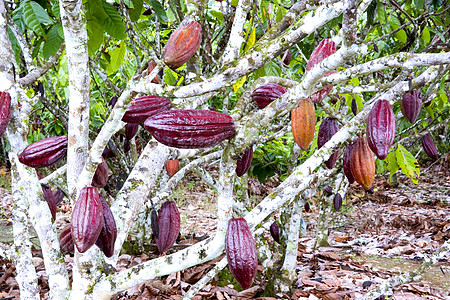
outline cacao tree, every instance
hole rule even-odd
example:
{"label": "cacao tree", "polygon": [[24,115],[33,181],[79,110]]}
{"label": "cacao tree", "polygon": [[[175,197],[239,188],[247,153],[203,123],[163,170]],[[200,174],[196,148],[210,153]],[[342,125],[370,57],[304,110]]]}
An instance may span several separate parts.
{"label": "cacao tree", "polygon": [[[120,292],[150,280],[215,259],[231,248],[226,257],[189,290],[185,297],[190,298],[231,261],[232,272],[247,288],[255,276],[254,242],[261,265],[267,266],[272,257],[264,237],[272,228],[274,212],[281,212],[279,238],[284,247],[283,263],[273,284],[278,291],[289,292],[294,279],[302,209],[308,196],[329,185],[330,192],[319,215],[318,243],[327,242],[324,230],[333,200],[335,209],[339,211],[349,185],[348,176],[370,191],[376,167],[380,173],[389,171],[392,178],[399,169],[417,183],[420,172],[416,158],[403,146],[424,143],[425,153],[435,159],[449,146],[435,145],[430,137],[446,131],[449,116],[450,16],[447,1],[346,1],[191,1],[16,0],[0,2],[0,120],[1,129],[7,125],[2,144],[8,144],[8,156],[12,172],[14,246],[1,245],[0,254],[14,260],[21,296],[25,299],[39,299],[38,278],[32,260],[29,228],[34,227],[40,241],[52,299],[108,299]],[[170,224],[179,224],[180,217],[172,199],[173,188],[190,172],[196,172],[217,191],[216,202],[217,229],[211,237],[189,247],[118,272],[114,268],[123,245],[134,226],[153,229],[160,250],[165,251],[174,243],[178,234]],[[40,184],[63,191],[69,200],[73,211],[72,229],[64,228],[60,237]],[[270,175],[279,176],[282,183],[253,208],[245,201],[248,168],[253,175],[263,179]],[[244,240],[244,253],[226,237],[229,220],[239,220],[237,231]],[[63,257],[63,252],[75,252],[71,283]],[[217,178],[205,171],[205,166],[219,159]],[[236,259],[251,262],[252,268],[235,269]],[[413,274],[388,283],[387,287],[417,278]],[[283,154],[265,158],[265,151],[271,153],[280,149]],[[177,163],[175,171],[165,163],[175,159]],[[143,230],[140,239],[149,239],[150,230]],[[44,171],[44,177],[39,179],[34,167]],[[110,172],[116,184],[106,184]],[[279,168],[282,155],[287,156],[283,168]],[[100,194],[108,197],[110,212]],[[381,145],[379,150],[371,149],[370,145]],[[266,167],[272,164],[278,167],[269,171]],[[440,251],[448,251],[448,241]],[[376,163],[373,151],[379,151]],[[161,206],[159,217],[154,211]]]}

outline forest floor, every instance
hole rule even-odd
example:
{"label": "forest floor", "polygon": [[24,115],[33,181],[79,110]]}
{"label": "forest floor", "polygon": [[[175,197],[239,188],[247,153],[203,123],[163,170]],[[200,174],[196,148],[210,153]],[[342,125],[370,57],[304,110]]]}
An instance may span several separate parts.
{"label": "forest floor", "polygon": [[[426,166],[422,169],[418,185],[413,184],[407,176],[398,176],[398,186],[389,185],[389,177],[377,177],[373,194],[367,194],[355,183],[350,188],[343,206],[339,212],[332,212],[329,230],[329,246],[313,249],[318,215],[318,198],[310,198],[311,210],[303,215],[306,225],[298,246],[297,265],[297,279],[290,294],[272,294],[266,289],[268,280],[259,272],[251,288],[243,292],[226,268],[201,290],[194,299],[265,299],[357,299],[388,279],[418,268],[425,257],[433,254],[445,241],[450,239],[450,154],[437,163]],[[174,195],[181,213],[181,239],[168,253],[187,246],[213,233],[215,229],[215,193],[197,177],[191,176],[181,183]],[[151,281],[116,295],[113,299],[180,299],[188,289],[214,266],[215,261]],[[427,270],[421,280],[399,286],[387,299],[450,299],[450,253],[447,253],[438,263]],[[0,299],[18,299],[19,295],[14,266],[10,261],[0,258]],[[118,271],[159,256],[154,245],[149,246],[156,251],[120,255],[117,267]],[[262,184],[255,180],[249,179],[249,191],[252,201],[256,202],[268,194],[279,183],[273,182]],[[47,299],[48,285],[41,252],[36,249],[33,253],[42,298]],[[59,207],[57,226],[60,230],[70,219],[70,206],[66,203]],[[5,223],[11,218],[11,197],[1,197],[0,214]],[[280,246],[272,241],[267,232],[275,258],[279,256]],[[73,258],[66,254],[67,269],[72,269]],[[258,266],[259,271],[264,267]]]}

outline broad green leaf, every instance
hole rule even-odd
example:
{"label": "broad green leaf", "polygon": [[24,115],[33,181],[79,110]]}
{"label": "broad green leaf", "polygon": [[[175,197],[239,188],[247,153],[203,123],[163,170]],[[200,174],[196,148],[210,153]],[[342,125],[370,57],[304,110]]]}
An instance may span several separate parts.
{"label": "broad green leaf", "polygon": [[245,82],[246,80],[246,76],[243,76],[243,77],[237,80],[233,85],[234,92],[236,93]]}
{"label": "broad green leaf", "polygon": [[113,37],[119,40],[126,38],[125,32],[126,28],[125,24],[117,11],[115,7],[105,1],[102,1],[102,5],[107,16],[107,18],[99,22],[107,33]]}
{"label": "broad green leaf", "polygon": [[55,55],[58,50],[63,42],[63,38],[59,35],[59,31],[58,27],[62,27],[60,22],[59,23],[52,26],[47,34],[47,38],[43,46],[42,53],[44,58],[46,59],[50,56],[51,56]]}
{"label": "broad green leaf", "polygon": [[232,0],[231,2],[231,6],[236,7],[238,5],[239,1],[237,0]]}
{"label": "broad green leaf", "polygon": [[281,74],[281,69],[279,65],[272,61],[271,61],[264,66],[266,76],[280,76]]}
{"label": "broad green leaf", "polygon": [[120,45],[110,52],[110,57],[111,59],[110,64],[108,70],[108,75],[109,75],[117,71],[120,67],[124,59],[126,51],[126,45],[124,41],[123,41],[119,44]]}
{"label": "broad green leaf", "polygon": [[400,144],[398,144],[398,149],[397,147],[396,154],[397,162],[400,167],[401,168],[403,173],[409,177],[412,181],[413,183],[418,184],[418,178],[420,175],[420,170],[419,165],[417,161],[412,154],[408,151]]}
{"label": "broad green leaf", "polygon": [[247,51],[249,49],[255,44],[256,38],[255,28],[253,28],[247,40],[246,46],[245,47],[245,51]]}
{"label": "broad green leaf", "polygon": [[30,4],[38,20],[41,24],[47,24],[45,25],[52,24],[53,24],[53,22],[50,18],[48,14],[38,3],[34,1],[30,1]]}
{"label": "broad green leaf", "polygon": [[87,0],[84,4],[87,14],[87,18],[88,22],[94,19],[95,21],[96,19],[99,24],[108,17],[102,4],[102,0]]}
{"label": "broad green leaf", "polygon": [[124,0],[124,4],[129,8],[134,8],[134,5],[132,0]]}
{"label": "broad green leaf", "polygon": [[380,2],[378,2],[377,5],[377,9],[378,19],[381,25],[384,25],[386,22],[386,15],[385,6]]}
{"label": "broad green leaf", "polygon": [[25,23],[28,27],[38,35],[41,36],[45,36],[45,33],[43,28],[42,27],[38,17],[35,12],[32,5],[31,5],[30,1],[26,1],[24,4],[22,17]]}
{"label": "broad green leaf", "polygon": [[353,77],[350,82],[352,86],[359,86],[360,84],[359,78],[357,77]]}
{"label": "broad green leaf", "polygon": [[281,5],[277,12],[276,17],[276,22],[278,22],[283,18],[286,13],[287,10],[283,7]]}
{"label": "broad green leaf", "polygon": [[402,43],[406,43],[407,39],[407,37],[406,33],[403,29],[394,34]]}
{"label": "broad green leaf", "polygon": [[428,28],[425,28],[422,33],[422,38],[426,44],[429,44],[431,39],[430,36],[430,32]]}
{"label": "broad green leaf", "polygon": [[209,14],[220,22],[224,22],[224,18],[222,12],[217,11],[213,10],[211,10],[210,9]]}
{"label": "broad green leaf", "polygon": [[261,67],[255,71],[255,79],[259,79],[258,78],[266,76],[265,67],[263,67],[265,66]]}
{"label": "broad green leaf", "polygon": [[143,6],[143,0],[131,0],[133,1],[129,1],[133,4],[133,8],[130,7],[129,12],[129,14],[131,21],[137,21],[140,17],[142,12]]}
{"label": "broad green leaf", "polygon": [[52,11],[52,12],[54,16],[58,19],[60,19],[61,18],[60,13],[60,9],[59,2],[58,0],[54,0],[51,2],[52,8],[51,7]]}
{"label": "broad green leaf", "polygon": [[164,24],[167,24],[168,19],[167,18],[166,12],[164,8],[159,1],[155,0],[150,0],[150,4],[155,11],[160,22]]}
{"label": "broad green leaf", "polygon": [[377,2],[376,0],[372,0],[372,1],[368,7],[367,10],[367,19],[366,26],[368,27],[372,25],[375,17],[375,13],[377,6]]}
{"label": "broad green leaf", "polygon": [[21,52],[22,51],[19,43],[16,37],[8,25],[8,34],[12,49],[13,49],[15,55],[16,61],[19,61]]}
{"label": "broad green leaf", "polygon": [[103,43],[103,38],[104,30],[102,26],[94,19],[87,21],[88,45],[88,51],[92,56]]}
{"label": "broad green leaf", "polygon": [[414,5],[416,9],[421,10],[424,8],[424,2],[426,1],[422,0],[413,0]]}
{"label": "broad green leaf", "polygon": [[394,156],[394,151],[390,151],[388,154],[388,155],[385,160],[384,160],[387,164],[386,168],[389,170],[390,176],[390,181],[392,184],[392,178],[395,173],[399,170],[399,165],[397,164],[397,160],[395,154]]}
{"label": "broad green leaf", "polygon": [[177,81],[177,74],[171,70],[167,68],[166,69],[164,73],[164,82],[171,86],[175,86]]}

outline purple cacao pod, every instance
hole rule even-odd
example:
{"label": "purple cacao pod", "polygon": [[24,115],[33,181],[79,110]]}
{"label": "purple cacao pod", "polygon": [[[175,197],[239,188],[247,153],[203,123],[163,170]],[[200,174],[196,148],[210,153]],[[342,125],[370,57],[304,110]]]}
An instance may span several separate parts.
{"label": "purple cacao pod", "polygon": [[348,180],[351,185],[355,180],[351,172],[350,166],[351,152],[353,147],[353,143],[349,143],[351,144],[348,144],[344,152],[343,157],[343,167],[344,173]]}
{"label": "purple cacao pod", "polygon": [[367,141],[370,148],[380,160],[384,160],[386,158],[393,143],[395,135],[395,116],[389,101],[380,98],[374,105],[369,113],[366,128]]}
{"label": "purple cacao pod", "polygon": [[234,218],[229,221],[225,241],[225,248],[229,269],[233,276],[238,282],[244,290],[249,288],[252,284],[257,272],[258,259],[257,258],[256,245],[245,218]]}
{"label": "purple cacao pod", "polygon": [[415,123],[419,114],[420,114],[421,108],[422,107],[421,90],[419,89],[412,92],[405,93],[401,99],[400,100],[400,108],[403,114],[406,118],[411,124]]}
{"label": "purple cacao pod", "polygon": [[169,98],[154,96],[144,96],[133,100],[121,120],[128,123],[140,123],[145,121],[149,117],[160,112],[167,110],[171,108],[171,102]]}
{"label": "purple cacao pod", "polygon": [[61,136],[46,138],[36,142],[29,145],[19,154],[18,158],[21,163],[30,167],[37,168],[47,167],[52,165],[60,160],[67,155],[68,140],[68,136],[66,135]]}
{"label": "purple cacao pod", "polygon": [[283,61],[283,62],[287,67],[290,64],[291,60],[291,53],[290,49],[287,49],[280,57]]}
{"label": "purple cacao pod", "polygon": [[[43,195],[49,207],[52,217],[53,221],[57,220],[56,219],[56,203],[53,192],[49,186],[44,184],[41,184],[42,192],[43,190]],[[43,177],[40,172],[36,171],[37,175],[39,180],[41,180]]]}
{"label": "purple cacao pod", "polygon": [[10,120],[11,116],[11,108],[10,110],[11,102],[11,98],[9,93],[7,92],[0,92],[0,137],[3,135]]}
{"label": "purple cacao pod", "polygon": [[111,107],[114,107],[117,102],[118,98],[117,96],[113,96],[108,103]]}
{"label": "purple cacao pod", "polygon": [[[323,39],[319,44],[313,51],[308,62],[306,67],[307,71],[311,70],[314,66],[329,56],[335,53],[336,49],[335,43],[330,39]],[[312,95],[311,94],[310,100],[314,103],[320,103],[328,94],[332,89],[333,86],[329,86],[319,91]],[[334,71],[329,73],[325,77],[335,72]]]}
{"label": "purple cacao pod", "polygon": [[256,103],[259,108],[264,108],[272,102],[280,97],[285,93],[288,91],[282,86],[274,83],[269,83],[263,85],[259,87],[254,90],[251,96],[253,101]]}
{"label": "purple cacao pod", "polygon": [[107,164],[103,157],[102,158],[102,162],[98,165],[95,173],[92,180],[91,185],[95,187],[101,188],[105,187],[108,180],[109,173],[109,169]]}
{"label": "purple cacao pod", "polygon": [[114,246],[117,235],[117,230],[116,225],[113,214],[108,204],[104,198],[100,194],[100,199],[103,209],[103,215],[104,219],[102,229],[99,236],[95,243],[98,247],[105,255],[107,257],[111,257],[114,252]]}
{"label": "purple cacao pod", "polygon": [[[338,128],[336,119],[327,117],[325,117],[322,122],[319,128],[318,135],[318,149],[319,149],[329,140],[330,140],[333,135],[339,130]],[[332,169],[335,165],[338,157],[340,153],[340,150],[336,150],[325,163],[326,166],[330,169]]]}
{"label": "purple cacao pod", "polygon": [[342,205],[342,200],[343,200],[341,195],[338,193],[337,193],[334,198],[333,201],[333,206],[335,211],[339,211],[341,209]]}
{"label": "purple cacao pod", "polygon": [[74,252],[74,242],[72,236],[72,228],[71,224],[67,224],[62,231],[59,237],[60,247],[61,245],[61,250],[66,253],[70,253],[73,254]]}
{"label": "purple cacao pod", "polygon": [[327,185],[329,186],[325,186],[324,190],[327,196],[331,196],[333,192],[332,193],[332,189],[331,186]]}
{"label": "purple cacao pod", "polygon": [[162,253],[168,250],[175,242],[179,234],[180,230],[180,215],[175,202],[171,201],[162,204],[158,214],[158,225],[159,233],[156,242],[159,252]]}
{"label": "purple cacao pod", "polygon": [[135,136],[137,132],[139,127],[139,123],[127,123],[125,127],[125,135],[126,139],[130,140]]}
{"label": "purple cacao pod", "polygon": [[83,187],[72,211],[72,236],[75,245],[79,252],[82,253],[86,252],[97,240],[103,227],[104,219],[103,212],[103,208],[98,191],[95,187]]}
{"label": "purple cacao pod", "polygon": [[270,229],[270,233],[274,240],[278,243],[280,243],[280,230],[278,225],[276,221],[275,221],[271,224]]}
{"label": "purple cacao pod", "polygon": [[178,148],[190,149],[211,147],[216,145],[226,139],[233,137],[235,133],[234,121],[231,116],[221,113],[215,111],[194,109],[186,110],[181,109],[179,110],[170,110],[159,113],[148,118],[144,123],[145,129],[151,133],[156,140],[165,145]]}
{"label": "purple cacao pod", "polygon": [[309,202],[306,202],[304,206],[305,213],[306,212],[310,212],[311,209],[310,206]]}
{"label": "purple cacao pod", "polygon": [[131,147],[129,140],[125,138],[124,141],[124,153],[128,153],[130,151]]}
{"label": "purple cacao pod", "polygon": [[439,158],[438,151],[436,146],[432,140],[429,134],[427,132],[422,138],[421,143],[422,141],[422,146],[425,152],[428,156],[434,160],[436,160]]}
{"label": "purple cacao pod", "polygon": [[351,107],[352,113],[356,116],[358,113],[358,108],[357,103],[355,97],[352,98]]}
{"label": "purple cacao pod", "polygon": [[248,170],[250,168],[253,156],[253,147],[251,146],[244,152],[243,157],[237,160],[237,165],[235,171],[237,176],[240,177],[245,174]]}
{"label": "purple cacao pod", "polygon": [[151,227],[153,234],[154,237],[157,238],[159,237],[159,231],[158,218],[158,214],[156,210],[154,208],[151,212]]}
{"label": "purple cacao pod", "polygon": [[57,206],[62,202],[64,198],[64,194],[62,190],[60,189],[58,189],[54,192],[53,193],[55,201],[55,205]]}

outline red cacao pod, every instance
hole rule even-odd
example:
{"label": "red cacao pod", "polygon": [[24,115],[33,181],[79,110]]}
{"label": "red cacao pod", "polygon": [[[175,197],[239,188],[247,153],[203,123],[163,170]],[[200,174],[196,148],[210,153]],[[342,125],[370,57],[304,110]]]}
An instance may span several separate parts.
{"label": "red cacao pod", "polygon": [[338,193],[337,193],[334,198],[333,201],[333,206],[335,211],[339,211],[341,209],[342,205],[342,200],[343,200],[341,195]]}
{"label": "red cacao pod", "polygon": [[179,169],[179,160],[177,159],[173,160],[168,160],[165,165],[165,168],[167,173],[171,178]]}
{"label": "red cacao pod", "polygon": [[64,198],[64,194],[62,190],[60,189],[58,189],[54,192],[53,193],[55,201],[55,205],[57,206],[62,202]]}
{"label": "red cacao pod", "polygon": [[400,108],[403,114],[406,118],[411,124],[415,123],[415,122],[417,118],[420,113],[422,105],[421,93],[420,89],[414,91],[406,93],[403,96],[400,100]]}
{"label": "red cacao pod", "polygon": [[80,194],[72,212],[72,236],[76,247],[80,253],[86,252],[97,240],[103,227],[104,219],[103,212],[103,208],[98,191],[95,187],[85,187],[81,189]]}
{"label": "red cacao pod", "polygon": [[[322,121],[322,122],[319,128],[318,135],[318,149],[319,149],[329,140],[330,140],[333,135],[339,130],[338,128],[336,119],[327,117],[325,117]],[[326,166],[330,169],[332,169],[335,165],[337,160],[340,153],[340,150],[336,150],[325,163]]]}
{"label": "red cacao pod", "polygon": [[[51,212],[52,217],[53,221],[56,220],[56,203],[53,192],[49,186],[45,184],[41,184],[42,192],[43,190],[43,195],[48,205]],[[39,180],[41,180],[43,177],[39,171],[36,171],[37,175]]]}
{"label": "red cacao pod", "polygon": [[311,209],[310,206],[309,202],[306,202],[304,206],[305,213],[306,212],[310,212]]}
{"label": "red cacao pod", "polygon": [[3,135],[10,120],[11,116],[11,111],[10,107],[11,103],[11,98],[9,93],[7,92],[0,92],[0,137]]}
{"label": "red cacao pod", "polygon": [[202,31],[201,27],[199,23],[195,21],[191,21],[186,24],[180,27],[175,31],[171,35],[164,48],[164,63],[172,69],[176,69],[180,67],[190,59],[196,52],[200,45],[202,37]]}
{"label": "red cacao pod", "polygon": [[283,62],[287,67],[290,63],[291,59],[291,53],[290,49],[287,49],[280,57],[283,61]]}
{"label": "red cacao pod", "polygon": [[158,223],[159,233],[156,242],[159,252],[162,253],[168,250],[175,242],[179,234],[180,230],[180,215],[175,202],[171,201],[162,204],[158,214]]}
{"label": "red cacao pod", "polygon": [[72,228],[71,224],[67,224],[62,231],[59,237],[60,247],[61,245],[61,250],[64,252],[73,254],[74,252],[74,242],[72,236]]}
{"label": "red cacao pod", "polygon": [[124,139],[124,153],[128,153],[130,151],[131,147],[130,143],[128,139]]}
{"label": "red cacao pod", "polygon": [[353,148],[353,143],[349,143],[351,144],[348,144],[344,152],[343,157],[343,167],[344,173],[348,180],[351,185],[355,180],[351,172],[350,164],[351,158],[351,152]]}
{"label": "red cacao pod", "polygon": [[30,167],[37,168],[48,167],[57,162],[66,156],[67,152],[68,142],[68,136],[66,135],[61,136],[46,138],[36,142],[29,145],[20,153],[18,157],[20,162]]}
{"label": "red cacao pod", "polygon": [[235,171],[237,176],[240,177],[245,174],[248,170],[250,168],[253,157],[253,147],[250,146],[244,153],[242,157],[241,158],[237,160],[237,165]]}
{"label": "red cacao pod", "polygon": [[117,230],[116,225],[113,214],[108,204],[104,198],[100,194],[100,199],[103,209],[103,215],[104,219],[102,229],[95,243],[98,247],[105,255],[107,257],[111,257],[114,252],[114,246],[117,235]]}
{"label": "red cacao pod", "polygon": [[370,148],[379,159],[383,160],[386,158],[393,143],[395,135],[395,116],[389,101],[380,98],[374,105],[369,113],[366,128],[367,141]]}
{"label": "red cacao pod", "polygon": [[[147,75],[149,75],[153,70],[156,66],[156,64],[153,60],[148,63]],[[152,80],[151,82],[157,84],[159,83],[159,78],[157,73],[156,75]]]}
{"label": "red cacao pod", "polygon": [[107,164],[103,157],[102,158],[102,162],[98,165],[95,173],[92,180],[91,185],[95,187],[101,188],[105,187],[108,180],[109,173],[109,169]]}
{"label": "red cacao pod", "polygon": [[[329,56],[335,53],[336,49],[335,43],[330,39],[323,39],[319,44],[313,51],[308,62],[306,67],[307,71],[311,70],[314,66]],[[310,97],[310,100],[314,103],[320,103],[328,94],[331,91],[333,86],[329,86],[317,92]],[[324,76],[330,75],[335,72],[331,72]]]}
{"label": "red cacao pod", "polygon": [[358,138],[354,143],[351,153],[350,166],[351,172],[355,180],[367,191],[371,189],[375,176],[375,161],[373,153],[369,147],[366,138]]}
{"label": "red cacao pod", "polygon": [[130,123],[140,123],[145,121],[149,117],[160,112],[167,110],[171,108],[171,102],[169,98],[154,96],[143,96],[133,100],[122,118],[122,121]]}
{"label": "red cacao pod", "polygon": [[125,136],[127,140],[131,140],[136,134],[138,130],[139,126],[139,124],[137,123],[127,123],[125,127]]}
{"label": "red cacao pod", "polygon": [[230,115],[208,110],[185,110],[182,109],[178,110],[171,110],[162,112],[152,116],[147,119],[144,124],[146,130],[150,132],[156,140],[165,145],[178,148],[189,149],[212,147],[226,139],[233,137],[235,133],[234,122]]}
{"label": "red cacao pod", "polygon": [[234,278],[236,279],[243,289],[248,289],[252,284],[257,272],[258,259],[257,258],[256,245],[245,218],[234,218],[229,221],[225,241],[225,249],[229,268]]}
{"label": "red cacao pod", "polygon": [[270,229],[270,233],[274,240],[278,243],[280,243],[280,230],[278,225],[276,221],[275,221],[271,224]]}
{"label": "red cacao pod", "polygon": [[438,153],[437,147],[436,146],[432,140],[429,134],[427,132],[427,134],[423,136],[421,142],[422,142],[422,146],[425,152],[428,156],[434,160],[437,160],[439,156]]}
{"label": "red cacao pod", "polygon": [[299,104],[299,107],[292,110],[291,113],[291,123],[292,133],[295,141],[300,148],[306,151],[314,137],[316,121],[315,111],[314,106],[309,99],[302,99]]}
{"label": "red cacao pod", "polygon": [[272,102],[280,97],[285,93],[288,91],[282,86],[274,83],[269,83],[263,85],[259,87],[254,90],[251,96],[253,101],[256,103],[259,108],[264,108]]}

